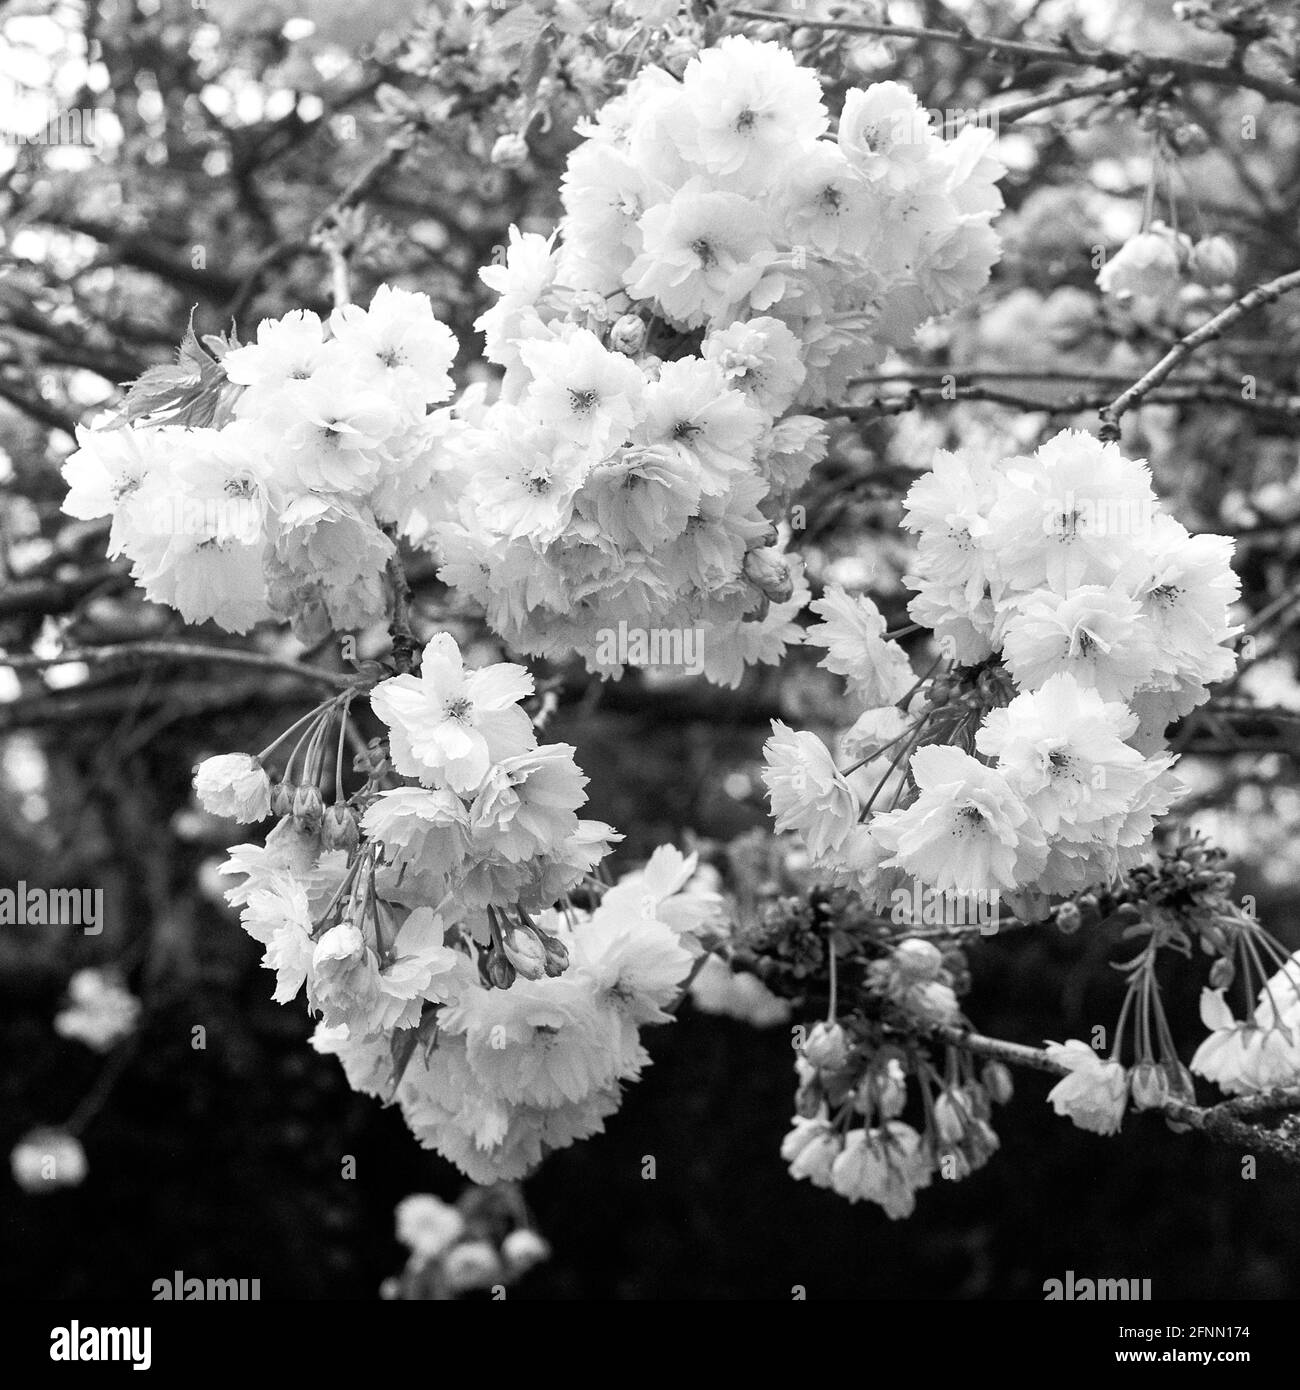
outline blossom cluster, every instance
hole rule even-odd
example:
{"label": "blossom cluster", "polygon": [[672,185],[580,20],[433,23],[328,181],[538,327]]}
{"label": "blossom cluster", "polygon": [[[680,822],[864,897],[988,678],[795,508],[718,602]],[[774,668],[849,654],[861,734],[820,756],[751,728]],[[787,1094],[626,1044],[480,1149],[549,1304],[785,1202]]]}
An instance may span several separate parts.
{"label": "blossom cluster", "polygon": [[[1146,465],[1083,433],[1063,431],[1030,456],[993,463],[962,453],[942,453],[905,498],[904,526],[918,534],[910,615],[934,633],[947,674],[918,682],[871,601],[834,592],[813,606],[827,618],[807,639],[828,648],[822,665],[842,675],[868,707],[844,741],[857,763],[846,775],[816,736],[776,725],[764,771],[779,829],[800,830],[813,856],[881,904],[908,878],[944,899],[1003,896],[1028,920],[1044,916],[1048,900],[1111,882],[1142,859],[1155,822],[1180,793],[1164,738],[1167,725],[1208,698],[1207,686],[1235,669],[1228,609],[1238,591],[1227,537],[1191,534],[1159,508]],[[872,809],[888,779],[875,773],[886,761],[899,769],[891,809]]]}
{"label": "blossom cluster", "polygon": [[499,300],[480,320],[488,359],[504,369],[499,398],[487,405],[469,393],[457,410],[469,428],[455,440],[458,515],[435,530],[444,579],[482,604],[494,629],[520,651],[559,658],[577,651],[592,671],[617,675],[630,660],[600,641],[613,631],[699,632],[705,676],[735,686],[749,663],[776,661],[797,633],[793,619],[808,597],[797,563],[784,554],[777,524],[787,500],[825,453],[824,428],[812,415],[791,413],[799,402],[822,402],[927,318],[963,303],[982,284],[998,248],[988,220],[999,205],[987,131],[971,130],[947,143],[929,127],[912,93],[894,83],[849,93],[835,142],[817,78],[777,45],[732,36],[688,63],[681,79],[649,66],[587,126],[562,180],[565,214],[555,238],[513,232],[503,262],[480,272]]}
{"label": "blossom cluster", "polygon": [[1192,1070],[1217,1084],[1227,1094],[1238,1095],[1300,1083],[1300,951],[1295,951],[1260,986],[1255,1007],[1244,1020],[1238,1020],[1227,1003],[1223,987],[1203,990],[1200,1008],[1202,1022],[1210,1031],[1191,1061]]}
{"label": "blossom cluster", "polygon": [[[697,861],[664,847],[639,871],[611,887],[591,875],[617,837],[606,824],[579,818],[586,782],[567,744],[541,744],[520,702],[532,692],[531,677],[510,662],[467,670],[454,639],[439,633],[424,649],[418,675],[398,673],[368,692],[372,709],[388,728],[387,744],[358,759],[366,784],[347,796],[339,774],[350,695],[328,701],[312,718],[298,771],[291,753],[284,778],[273,786],[261,760],[223,754],[200,766],[194,783],[207,810],[248,820],[283,812],[263,844],[236,845],[222,871],[242,878],[226,895],[276,975],[275,1000],[286,1004],[303,993],[318,1022],[317,1050],[339,1055],[354,1088],[398,1102],[415,1135],[481,1182],[522,1176],[546,1151],[599,1131],[648,1060],[638,1036],[643,1025],[668,1021],[701,949],[695,935],[718,916],[718,897],[693,885]],[[321,756],[341,715],[338,761]],[[335,772],[334,803],[323,805],[329,767]]]}
{"label": "blossom cluster", "polygon": [[412,1194],[399,1202],[395,1211],[396,1236],[410,1253],[402,1274],[385,1281],[380,1290],[381,1298],[408,1300],[444,1300],[479,1290],[510,1286],[550,1257],[550,1246],[533,1227],[519,1219],[527,1214],[519,1188],[514,1184],[504,1183],[486,1187],[468,1187],[454,1206],[429,1193]]}
{"label": "blossom cluster", "polygon": [[[160,411],[108,427],[78,430],[78,447],[64,465],[66,512],[81,519],[111,518],[108,554],[127,556],[147,597],[175,608],[189,622],[211,621],[238,633],[271,618],[290,619],[305,637],[357,629],[383,617],[388,600],[385,577],[398,534],[422,535],[436,501],[442,438],[452,423],[447,412],[428,408],[451,397],[456,339],[434,315],[428,295],[381,285],[367,308],[343,304],[326,321],[303,309],[261,323],[248,345],[214,340],[220,355],[213,360],[193,341],[186,342],[208,396],[203,423],[173,423]],[[196,386],[181,374],[175,383],[178,399]]]}
{"label": "blossom cluster", "polygon": [[[977,1076],[971,1057],[949,1047],[945,1065],[939,1070],[915,1049],[907,1052],[865,1034],[854,1022],[847,1027],[832,1017],[809,1030],[796,1059],[796,1116],[780,1150],[792,1176],[832,1190],[851,1202],[869,1201],[879,1205],[892,1220],[909,1216],[915,1208],[916,1193],[928,1187],[936,1176],[957,1182],[983,1166],[1000,1146],[991,1122],[993,1103],[1006,1103],[1012,1095],[1011,1077],[1002,1062],[988,1062]],[[929,941],[908,937],[872,966],[868,989],[884,998],[891,1013],[924,1025],[960,1019],[943,954]]]}
{"label": "blossom cluster", "polygon": [[1100,268],[1096,282],[1104,294],[1140,317],[1153,318],[1166,310],[1190,281],[1206,289],[1220,289],[1229,286],[1238,269],[1238,258],[1232,243],[1224,236],[1210,236],[1193,243],[1190,238],[1157,220],[1148,228],[1130,238]]}
{"label": "blossom cluster", "polygon": [[525,1176],[547,1153],[599,1133],[620,1104],[623,1084],[637,1080],[649,1059],[640,1040],[641,1026],[670,1021],[699,950],[690,933],[705,922],[713,904],[689,890],[695,862],[664,846],[642,870],[609,887],[594,910],[567,906],[538,914],[536,927],[563,950],[569,962],[564,973],[522,977],[509,989],[488,989],[464,970],[454,999],[445,999],[436,1016],[436,1043],[414,1039],[408,1061],[399,1070],[392,1066],[392,1040],[320,1024],[313,1040],[318,1050],[339,1056],[353,1088],[398,1104],[417,1141],[456,1164],[472,1181],[488,1183]]}
{"label": "blossom cluster", "polygon": [[969,125],[948,141],[931,124],[912,90],[888,81],[847,92],[834,139],[818,76],[779,45],[732,36],[696,56],[678,80],[658,67],[646,69],[583,129],[587,139],[571,156],[561,187],[565,208],[560,283],[620,305],[643,303],[678,330],[713,329],[769,313],[788,325],[802,346],[806,370],[800,400],[838,399],[849,379],[883,358],[888,347],[906,348],[923,321],[966,304],[985,283],[1000,248],[990,220],[1001,205],[992,130]]}

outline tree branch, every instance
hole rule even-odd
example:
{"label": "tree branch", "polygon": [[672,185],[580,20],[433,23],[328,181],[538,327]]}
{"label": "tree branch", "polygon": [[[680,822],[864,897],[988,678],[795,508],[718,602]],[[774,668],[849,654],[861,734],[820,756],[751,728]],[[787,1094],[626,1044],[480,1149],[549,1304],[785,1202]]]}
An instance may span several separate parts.
{"label": "tree branch", "polygon": [[1103,442],[1118,442],[1120,435],[1119,421],[1125,412],[1148,396],[1153,390],[1166,380],[1178,365],[1199,347],[1220,337],[1228,327],[1256,308],[1274,302],[1289,292],[1300,287],[1300,269],[1255,287],[1198,328],[1179,339],[1160,361],[1135,383],[1099,411],[1100,425],[1099,433]]}
{"label": "tree branch", "polygon": [[1257,76],[1232,63],[1209,63],[1167,55],[1148,55],[1103,48],[1088,49],[976,35],[967,30],[955,31],[859,20],[822,19],[738,8],[730,12],[733,19],[782,24],[795,28],[815,28],[881,37],[945,43],[994,58],[1002,57],[1074,67],[1129,72],[1135,81],[1143,77],[1165,75],[1186,81],[1202,81],[1221,86],[1249,89],[1273,101],[1300,106],[1300,86]]}
{"label": "tree branch", "polygon": [[[1300,1088],[1287,1088],[1241,1097],[1204,1108],[1176,1099],[1167,1100],[1160,1109],[1167,1118],[1198,1131],[1215,1140],[1282,1159],[1300,1167]],[[1050,1059],[1045,1050],[987,1037],[957,1026],[939,1025],[929,1031],[930,1037],[980,1057],[1063,1076],[1070,1070]],[[1284,1127],[1278,1130],[1247,1122],[1286,1111]]]}

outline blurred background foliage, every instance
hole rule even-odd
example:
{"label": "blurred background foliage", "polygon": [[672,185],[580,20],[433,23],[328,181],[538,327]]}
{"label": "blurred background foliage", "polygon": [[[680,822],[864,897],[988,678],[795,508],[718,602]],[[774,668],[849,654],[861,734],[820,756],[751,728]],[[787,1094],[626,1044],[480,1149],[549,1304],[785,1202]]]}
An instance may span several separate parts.
{"label": "blurred background foliage", "polygon": [[[137,595],[123,566],[103,560],[106,527],[63,518],[59,469],[76,427],[120,399],[119,385],[169,357],[189,321],[210,333],[298,307],[330,308],[324,240],[346,247],[360,299],[382,280],[425,290],[462,342],[461,381],[481,378],[472,323],[488,302],[476,270],[498,255],[510,225],[549,232],[574,128],[640,60],[684,58],[669,39],[617,49],[575,3],[417,5],[416,0],[0,0],[0,126],[31,133],[52,108],[86,113],[90,145],[0,144],[0,647],[11,653],[195,635]],[[211,871],[238,832],[194,807],[189,771],[206,753],[259,747],[312,703],[302,683],[223,667],[138,661],[19,674],[0,664],[0,884],[102,887],[107,928],[101,937],[8,926],[0,934],[0,1149],[34,1125],[73,1119],[91,1159],[85,1184],[51,1196],[3,1190],[0,1284],[11,1295],[148,1297],[152,1281],[172,1274],[261,1278],[263,1297],[369,1297],[402,1260],[392,1234],[392,1205],[412,1190],[456,1194],[459,1175],[415,1147],[398,1117],[351,1093],[335,1063],[307,1048],[308,1017],[272,1004],[256,949],[218,899]],[[1137,1116],[1114,1141],[1085,1135],[1052,1116],[1032,1075],[1000,1118],[1004,1154],[967,1182],[928,1191],[907,1224],[789,1181],[776,1150],[792,1104],[790,1035],[691,1013],[651,1039],[655,1063],[603,1137],[552,1158],[527,1190],[555,1257],[520,1284],[517,1296],[649,1298],[820,1297],[1041,1297],[1043,1280],[1064,1275],[1152,1279],[1155,1297],[1288,1297],[1300,1292],[1300,1183],[1265,1159],[1247,1180],[1240,1155]],[[1005,255],[976,311],[926,333],[887,373],[930,388],[882,418],[836,424],[831,455],[808,488],[801,548],[814,583],[867,584],[892,621],[906,606],[898,498],[935,447],[974,443],[1016,453],[1094,410],[1222,301],[1191,291],[1154,324],[1119,315],[1096,294],[1096,256],[1137,230],[1153,176],[1157,213],[1186,230],[1232,237],[1242,289],[1300,265],[1300,109],[1215,85],[1136,82],[1114,96],[1049,109],[1003,132]],[[1178,402],[1149,404],[1125,419],[1126,451],[1151,458],[1159,490],[1188,528],[1237,535],[1245,621],[1262,614],[1256,655],[1238,690],[1263,711],[1300,711],[1295,590],[1300,577],[1299,300],[1281,301],[1196,360]],[[561,669],[553,736],[574,742],[591,781],[591,812],[625,831],[624,865],[666,840],[722,842],[765,821],[755,763],[771,716],[828,732],[847,721],[834,683],[797,652],[779,671],[754,671],[737,693],[635,675],[605,688]],[[1296,722],[1198,717],[1180,735],[1193,794],[1184,814],[1225,847],[1267,925],[1294,949],[1300,857]],[[1222,60],[1237,36],[1271,26],[1250,52],[1251,69],[1295,81],[1294,6],[1150,0],[919,1],[889,7],[893,21]],[[1027,1041],[1078,1035],[1115,1013],[1120,987],[1105,964],[1114,942],[1045,931],[980,944],[968,1008],[984,1033]],[[985,108],[1046,92],[1070,72],[937,44],[804,29],[791,40],[836,97],[846,86],[896,76],[938,111]],[[51,1020],[73,969],[117,963],[147,1007],[140,1033],[106,1060],[54,1034]],[[409,556],[418,624],[492,647],[474,615],[451,608],[428,556]],[[269,630],[253,640],[264,651],[334,666],[340,658]],[[979,368],[1000,399],[943,398],[935,383]],[[1192,968],[1170,999],[1176,1035],[1198,1037]],[[491,145],[509,131],[527,133],[529,160],[514,170],[490,163]],[[880,17],[881,6],[809,2],[800,17]],[[725,6],[694,5],[703,34],[726,31]],[[383,631],[362,636],[363,654],[385,650]]]}

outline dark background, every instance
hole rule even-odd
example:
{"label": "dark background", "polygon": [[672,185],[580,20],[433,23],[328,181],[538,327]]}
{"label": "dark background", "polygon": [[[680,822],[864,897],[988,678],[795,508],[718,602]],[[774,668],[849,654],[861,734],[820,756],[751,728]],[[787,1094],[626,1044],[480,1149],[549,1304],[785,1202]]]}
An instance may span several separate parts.
{"label": "dark background", "polygon": [[[1151,1278],[1154,1298],[1288,1298],[1300,1292],[1300,1173],[1260,1157],[1255,1178],[1243,1178],[1243,1155],[1195,1135],[1174,1135],[1156,1116],[1131,1116],[1115,1139],[1084,1134],[1043,1103],[1051,1079],[1018,1072],[1016,1098],[993,1117],[1004,1146],[985,1169],[960,1184],[935,1183],[906,1222],[789,1179],[777,1150],[792,1110],[790,1035],[684,1010],[676,1025],[650,1031],[653,1063],[602,1136],[551,1157],[524,1190],[555,1256],[512,1291],[510,1297],[646,1299],[787,1299],[797,1284],[812,1298],[1040,1298],[1047,1278]],[[311,1051],[305,1008],[275,1006],[257,948],[230,918],[202,900],[168,963],[165,985],[143,986],[150,1012],[114,1088],[84,1136],[91,1171],[81,1188],[29,1197],[6,1178],[0,1203],[0,1291],[11,1296],[149,1298],[156,1278],[260,1278],[262,1298],[370,1298],[406,1257],[393,1236],[393,1205],[413,1191],[456,1198],[461,1176],[410,1138],[399,1113],[350,1092],[336,1063]],[[732,802],[719,790],[729,762],[755,750],[762,731],[738,727],[701,762],[694,724],[656,729],[597,714],[586,723],[581,758],[593,777],[592,814],[641,829],[626,864],[686,820],[723,835],[758,821],[758,808]],[[969,1011],[982,1031],[1027,1042],[1087,1034],[1095,1022],[1114,1024],[1120,979],[1104,965],[1115,941],[1046,929],[978,944]],[[6,1151],[26,1128],[66,1117],[95,1083],[105,1061],[52,1032],[64,972],[0,971],[0,1146]],[[1205,965],[1197,960],[1176,971],[1170,995],[1175,1036],[1199,1039],[1194,1003]],[[181,886],[195,873],[182,847],[170,877]],[[1260,897],[1261,916],[1276,927],[1283,904]],[[93,956],[116,928],[111,919],[104,936],[76,948]],[[189,1046],[194,1025],[207,1029],[206,1051]],[[355,1156],[356,1179],[342,1178],[344,1155]],[[176,778],[168,794],[184,805],[184,779]],[[653,1180],[641,1177],[646,1157],[655,1159]]]}

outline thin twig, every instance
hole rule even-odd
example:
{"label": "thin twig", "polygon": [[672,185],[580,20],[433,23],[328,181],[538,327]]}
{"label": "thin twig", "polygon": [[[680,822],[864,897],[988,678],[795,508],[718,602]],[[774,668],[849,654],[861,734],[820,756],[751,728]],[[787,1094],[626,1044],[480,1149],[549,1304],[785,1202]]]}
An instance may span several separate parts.
{"label": "thin twig", "polygon": [[53,666],[77,663],[95,667],[140,660],[212,662],[251,667],[294,676],[303,680],[343,690],[355,683],[355,678],[264,654],[235,648],[211,647],[176,642],[144,641],[101,647],[69,649],[52,656],[10,655],[0,653],[0,667],[16,670],[39,670]]}
{"label": "thin twig", "polygon": [[1066,46],[972,34],[969,30],[944,30],[861,20],[820,19],[776,12],[732,9],[731,18],[801,28],[822,29],[890,38],[943,43],[986,55],[991,59],[1005,58],[1132,74],[1135,81],[1143,77],[1164,75],[1186,81],[1204,81],[1215,85],[1250,89],[1272,101],[1300,106],[1300,86],[1254,75],[1235,63],[1209,63],[1167,55],[1149,55],[1104,48],[1084,49],[1073,44]]}
{"label": "thin twig", "polygon": [[1254,309],[1273,302],[1300,286],[1300,270],[1295,270],[1253,288],[1207,322],[1178,340],[1160,360],[1135,383],[1099,411],[1100,426],[1099,435],[1104,442],[1118,442],[1120,435],[1120,419],[1127,410],[1139,403],[1155,388],[1165,381],[1178,365],[1199,347],[1220,337],[1227,328]]}

